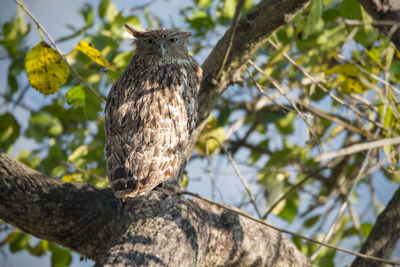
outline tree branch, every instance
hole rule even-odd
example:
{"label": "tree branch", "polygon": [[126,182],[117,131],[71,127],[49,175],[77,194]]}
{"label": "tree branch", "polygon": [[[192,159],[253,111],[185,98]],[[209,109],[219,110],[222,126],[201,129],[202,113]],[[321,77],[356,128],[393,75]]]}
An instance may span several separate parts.
{"label": "tree branch", "polygon": [[[379,216],[367,240],[363,245],[360,251],[361,253],[385,259],[389,259],[391,257],[392,253],[395,248],[397,243],[400,238],[400,187],[399,187],[390,202]],[[354,267],[373,267],[382,266],[381,263],[357,257],[351,266]]]}
{"label": "tree branch", "polygon": [[123,237],[113,241],[107,254],[97,261],[95,266],[154,266],[246,266],[312,266],[306,257],[298,251],[292,243],[282,234],[277,231],[220,207],[198,199],[186,199],[175,194],[168,195],[158,191],[152,191],[148,197],[126,203],[116,235]]}
{"label": "tree branch", "polygon": [[98,190],[84,183],[66,183],[38,172],[20,163],[4,152],[0,152],[0,218],[6,222],[15,226],[26,232],[42,239],[53,241],[78,252],[92,259],[96,259],[99,255],[103,254],[111,237],[112,231],[116,222],[115,219],[120,205],[110,189]]}
{"label": "tree branch", "polygon": [[199,98],[200,107],[198,124],[204,121],[208,116],[214,107],[219,97],[228,86],[239,81],[240,81],[240,70],[257,50],[262,46],[271,34],[281,26],[286,24],[308,5],[311,0],[266,0],[262,1],[241,18],[236,26],[230,51],[229,56],[224,65],[222,72],[219,76],[216,82],[215,78],[219,72],[219,68],[222,64],[226,48],[230,38],[232,29],[228,30],[222,38],[218,42],[202,66],[204,71]]}
{"label": "tree branch", "polygon": [[98,190],[85,184],[65,183],[42,174],[20,163],[5,153],[0,152],[0,218],[26,232],[41,238],[56,242],[76,251],[96,261],[97,266],[112,266],[117,265],[132,266],[154,264],[169,266],[183,266],[248,265],[254,264],[258,266],[311,266],[307,258],[281,233],[237,214],[200,200],[189,200],[175,194],[170,195],[158,190],[145,197],[128,201],[122,209],[110,189]]}

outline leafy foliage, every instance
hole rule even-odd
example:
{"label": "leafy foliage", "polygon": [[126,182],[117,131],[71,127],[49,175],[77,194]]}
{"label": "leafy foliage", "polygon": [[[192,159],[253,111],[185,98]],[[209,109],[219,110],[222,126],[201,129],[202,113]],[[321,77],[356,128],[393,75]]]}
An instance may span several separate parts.
{"label": "leafy foliage", "polygon": [[[249,64],[242,76],[244,86],[235,85],[229,88],[220,99],[198,142],[193,160],[200,166],[206,166],[211,159],[227,159],[214,138],[226,145],[232,157],[253,174],[246,176],[260,209],[266,211],[286,192],[305,177],[311,176],[303,185],[285,198],[271,213],[289,228],[293,224],[298,231],[317,238],[323,238],[327,224],[331,222],[329,214],[336,212],[346,198],[357,205],[365,195],[373,196],[380,186],[373,181],[380,179],[390,183],[399,182],[399,148],[397,144],[374,150],[368,160],[363,153],[352,154],[325,162],[316,162],[314,157],[327,150],[337,150],[362,142],[399,136],[400,129],[399,89],[392,85],[400,83],[400,52],[372,26],[372,20],[356,0],[312,0],[310,6],[290,23],[281,28],[261,47],[252,60],[262,70],[262,74]],[[103,153],[105,139],[102,114],[104,106],[97,97],[63,66],[56,70],[43,60],[44,76],[35,76],[32,84],[32,70],[23,64],[25,57],[31,66],[44,53],[52,54],[51,62],[62,64],[59,55],[43,41],[33,48],[27,46],[27,38],[32,26],[26,22],[24,15],[19,9],[16,16],[1,26],[0,45],[9,62],[7,73],[7,89],[1,96],[5,106],[0,111],[0,148],[12,152],[19,140],[30,140],[37,144],[34,149],[20,150],[17,158],[29,166],[67,182],[84,181],[100,187],[108,186],[105,161]],[[148,8],[128,15],[111,1],[102,0],[97,7],[85,2],[79,10],[83,23],[82,28],[69,27],[72,33],[60,38],[58,42],[72,40],[76,45],[66,57],[71,66],[102,96],[106,96],[110,86],[122,73],[132,55],[125,39],[122,25],[126,23],[144,27],[170,26]],[[185,23],[180,25],[193,33],[190,46],[197,59],[204,59],[204,52],[213,47],[230,25],[238,0],[196,0],[181,8],[178,15]],[[51,252],[51,264],[55,266],[68,266],[72,259],[69,251],[50,242],[40,241],[32,247],[29,235],[16,230],[1,241],[1,245],[8,245],[12,252],[26,250],[37,257]],[[339,221],[340,225],[330,241],[340,245],[352,238],[365,239],[372,227],[368,214],[374,217],[382,208],[382,204],[375,200],[362,211],[358,210],[356,216],[362,222],[360,227],[347,212]],[[321,266],[346,265],[334,250],[322,249],[314,263]],[[25,78],[27,73],[33,87],[44,93],[56,94],[33,106],[25,92],[31,89]],[[294,242],[303,253],[311,256],[317,249],[316,245],[294,238]],[[236,190],[243,194],[242,208],[251,212],[249,197],[242,188]],[[365,159],[369,167],[361,173],[361,182],[352,187]],[[256,1],[245,0],[242,15],[253,7]],[[183,186],[188,186],[196,180],[188,173]],[[369,134],[364,136],[348,127],[349,124]],[[14,107],[23,108],[28,116],[20,116]],[[231,170],[229,184],[237,175]],[[277,81],[283,91],[277,89],[273,81]],[[52,74],[64,79],[53,80]],[[318,172],[324,165],[330,168]]]}

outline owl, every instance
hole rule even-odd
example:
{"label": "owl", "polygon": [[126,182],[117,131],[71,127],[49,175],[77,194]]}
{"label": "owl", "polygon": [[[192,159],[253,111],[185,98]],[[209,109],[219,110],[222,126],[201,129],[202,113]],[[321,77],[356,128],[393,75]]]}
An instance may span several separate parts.
{"label": "owl", "polygon": [[184,152],[195,126],[197,114],[197,99],[202,73],[201,68],[194,58],[188,53],[186,43],[191,34],[183,31],[162,28],[144,31],[125,25],[126,30],[134,37],[135,50],[132,59],[123,74],[113,85],[109,93],[105,108],[106,156],[109,182],[116,197],[124,200],[146,194],[161,183],[172,177],[176,177],[180,165],[184,159]]}

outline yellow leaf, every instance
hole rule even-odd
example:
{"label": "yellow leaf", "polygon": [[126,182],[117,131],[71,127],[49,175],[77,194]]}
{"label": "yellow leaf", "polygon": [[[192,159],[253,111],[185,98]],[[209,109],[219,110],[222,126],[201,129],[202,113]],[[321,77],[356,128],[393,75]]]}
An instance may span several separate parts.
{"label": "yellow leaf", "polygon": [[[329,84],[334,87],[339,87],[343,93],[349,94],[353,94],[362,93],[370,89],[371,88],[367,86],[361,81],[360,77],[364,78],[372,84],[376,84],[376,81],[372,79],[367,75],[360,71],[357,67],[352,64],[348,63],[344,63],[333,67],[324,72],[328,75],[336,75],[329,77]],[[373,72],[371,68],[367,71]]]}
{"label": "yellow leaf", "polygon": [[83,175],[80,173],[74,173],[65,175],[61,178],[64,182],[82,182],[83,180]]}
{"label": "yellow leaf", "polygon": [[109,62],[94,46],[85,41],[80,41],[76,48],[78,50],[85,54],[95,62],[102,66],[114,71],[118,71],[118,68],[114,65]]}
{"label": "yellow leaf", "polygon": [[68,160],[68,161],[72,162],[76,162],[79,159],[89,154],[89,149],[88,145],[82,145],[78,147],[69,155]]}
{"label": "yellow leaf", "polygon": [[52,94],[58,91],[65,83],[68,77],[69,73],[69,69],[67,65],[60,54],[52,48],[46,43],[46,42],[42,41],[31,49],[28,53],[25,60],[25,65],[29,81],[33,88],[34,88],[43,94]]}
{"label": "yellow leaf", "polygon": [[217,123],[217,119],[213,117],[212,117],[208,120],[207,124],[202,131],[202,132],[196,145],[196,149],[199,154],[203,156],[212,155],[216,154],[218,153],[220,149],[220,144],[218,143],[223,143],[225,140],[226,132],[225,134],[225,129],[222,127],[218,127]]}

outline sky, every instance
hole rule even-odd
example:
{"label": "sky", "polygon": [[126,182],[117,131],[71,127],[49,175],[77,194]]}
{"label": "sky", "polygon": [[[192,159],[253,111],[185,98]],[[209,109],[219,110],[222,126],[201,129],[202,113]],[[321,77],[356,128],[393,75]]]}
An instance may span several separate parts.
{"label": "sky", "polygon": [[[78,27],[83,24],[82,18],[78,13],[79,8],[83,5],[84,1],[74,0],[63,1],[45,0],[26,0],[25,4],[47,30],[51,36],[55,39],[70,33],[64,25],[71,24]],[[236,204],[241,200],[236,196],[242,196],[243,188],[238,179],[232,179],[235,175],[232,169],[224,158],[216,158],[212,163],[212,167],[214,171],[219,173],[218,179],[219,185],[226,193],[224,196],[226,201],[231,205]],[[0,266],[18,267],[21,266],[50,266],[50,260],[49,255],[40,258],[31,256],[25,252],[21,252],[14,254],[10,253],[7,247],[0,249]],[[189,184],[189,190],[198,193],[203,196],[212,198],[211,183],[205,170],[207,166],[201,166],[197,165],[199,161],[193,161],[188,167],[189,177],[197,177],[194,181]],[[192,0],[180,1],[175,1],[175,4],[170,4],[170,1],[158,0],[160,1],[145,1],[148,2],[154,2],[149,8],[163,19],[164,25],[168,27],[172,20],[176,26],[183,25],[183,19],[176,15],[177,5],[183,5]],[[378,197],[382,204],[386,204],[390,199],[395,189],[392,184],[383,179],[375,179],[375,183],[380,183],[380,189],[377,193]],[[11,0],[0,0],[0,23],[7,21],[16,11],[16,4]],[[40,105],[49,100],[47,98],[32,89],[27,91],[27,98],[36,105]],[[0,60],[0,92],[6,87],[6,77],[8,62]],[[22,148],[31,148],[38,144],[31,141],[22,139],[18,141],[16,148],[13,152],[14,156]],[[36,28],[33,24],[28,41],[29,45],[33,46],[40,41],[40,37],[36,30]],[[61,43],[60,47],[63,52],[70,51],[76,44],[78,40],[74,39],[69,41]],[[27,122],[26,118],[29,114],[22,110],[16,111],[18,121],[26,128]],[[139,1],[121,1],[114,1],[119,10],[128,7],[132,7],[132,2],[137,2],[141,4]],[[271,222],[280,226],[292,230],[296,229],[297,225],[289,225],[278,219],[271,219]],[[79,255],[75,255],[72,266],[91,266],[93,261],[79,262]],[[370,203],[368,199],[364,199],[358,204],[357,208],[362,209],[366,207],[362,203]],[[98,1],[88,0],[93,6],[97,6]],[[297,127],[306,127],[299,121]],[[245,175],[247,170],[241,166],[241,170]],[[205,58],[197,58],[200,63]],[[0,113],[4,112],[4,108],[0,107]],[[244,153],[242,157],[248,157]],[[0,241],[4,236],[0,235]],[[127,40],[128,45],[131,42]],[[29,18],[25,19],[30,22]]]}

